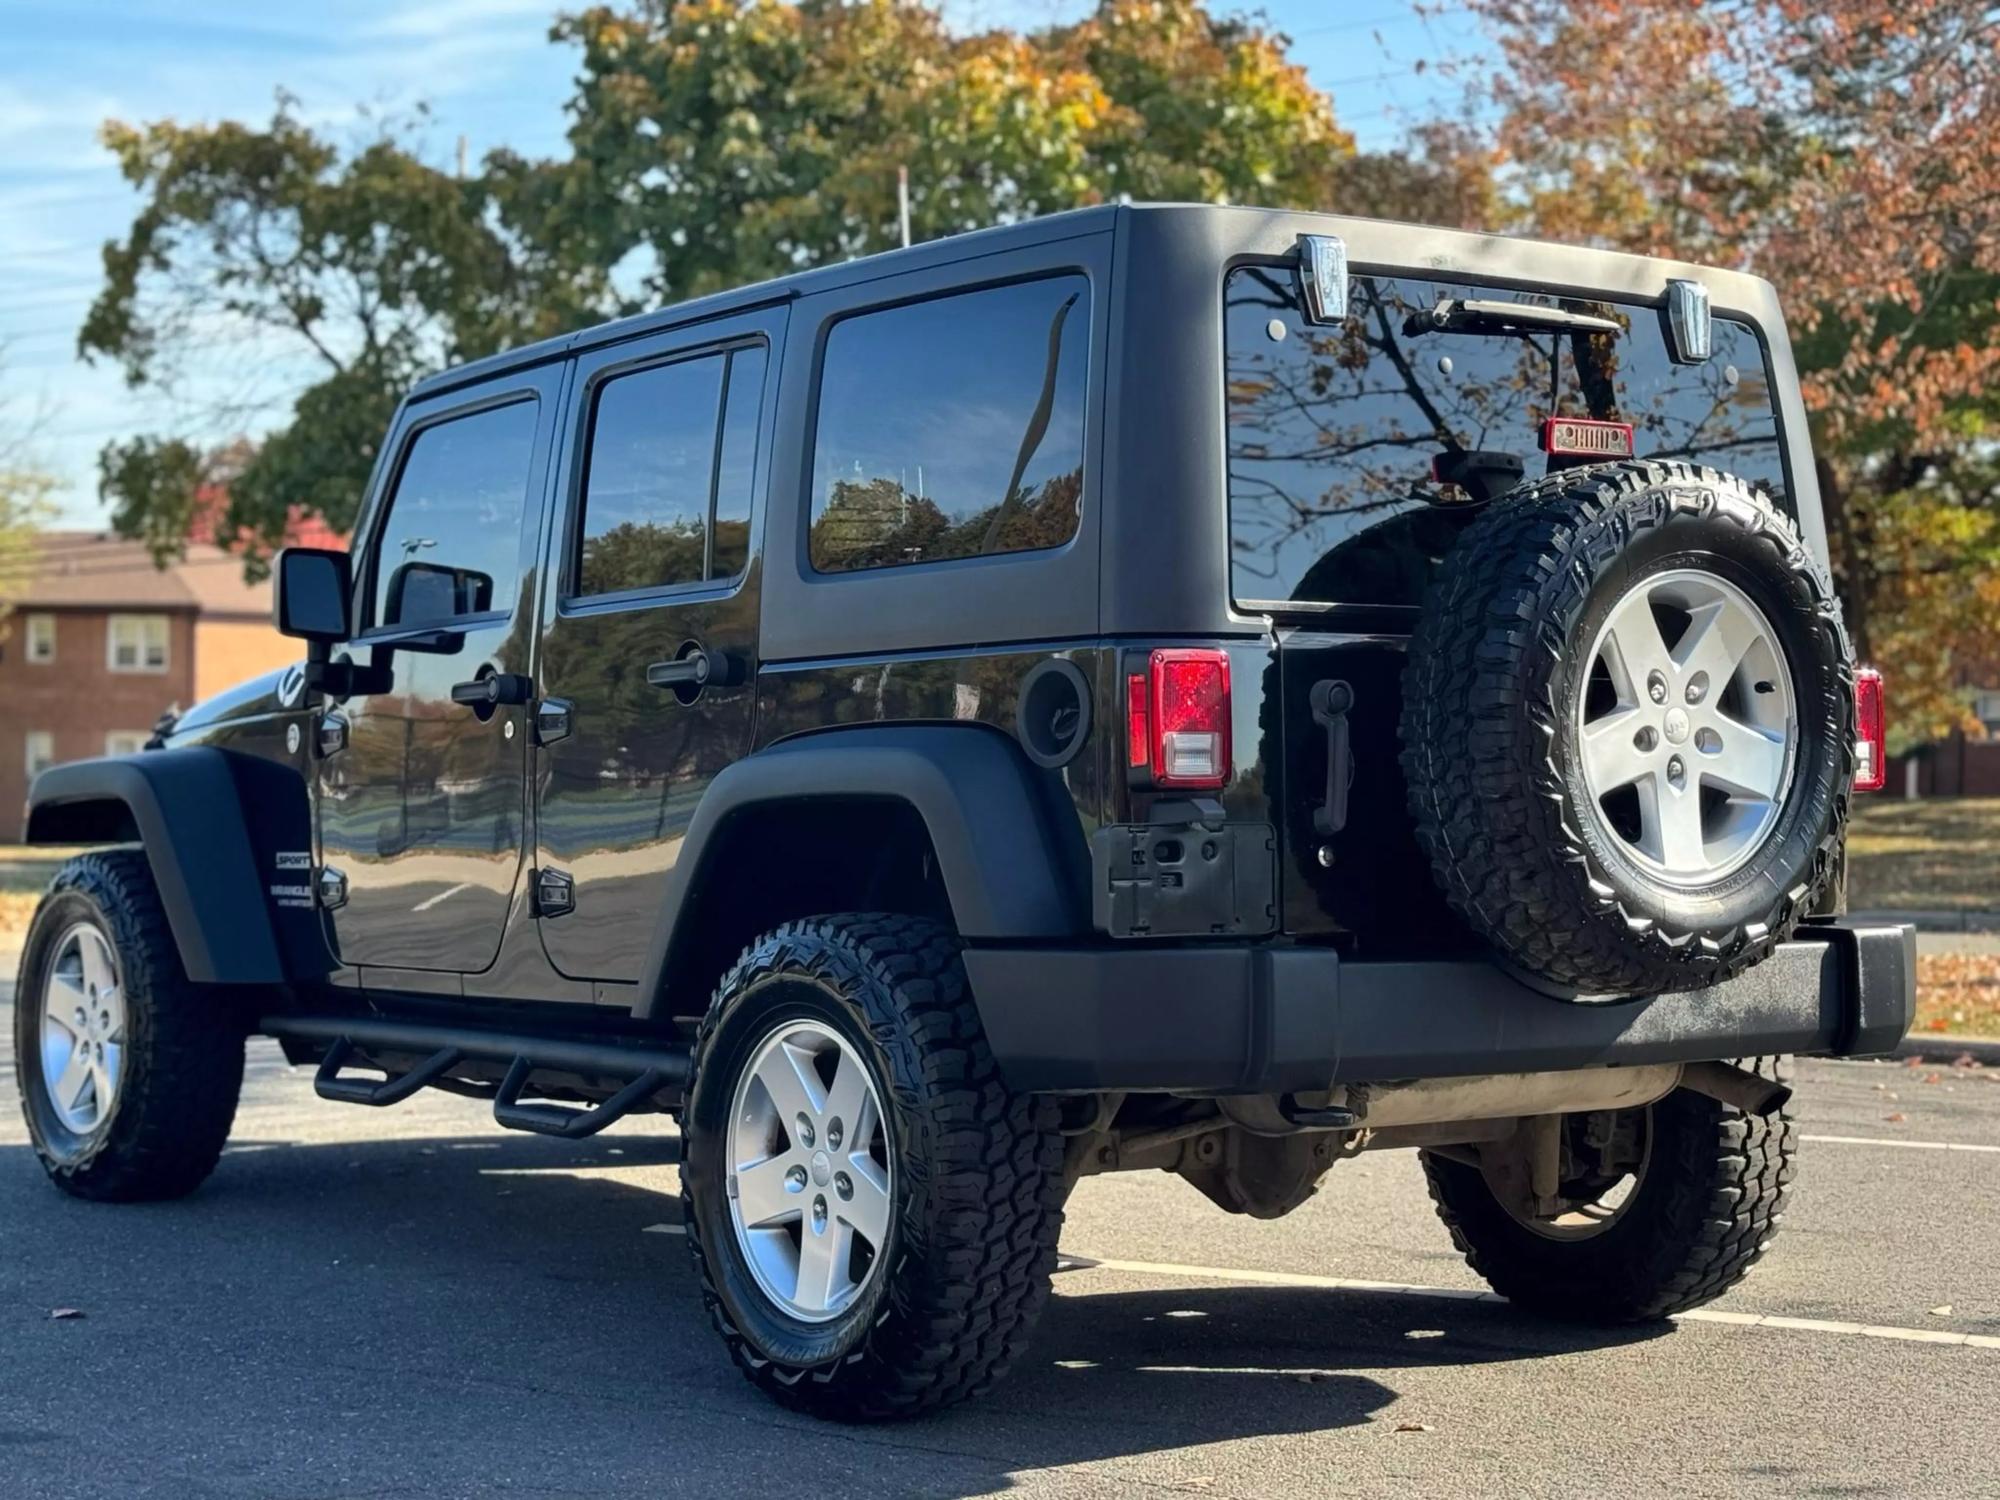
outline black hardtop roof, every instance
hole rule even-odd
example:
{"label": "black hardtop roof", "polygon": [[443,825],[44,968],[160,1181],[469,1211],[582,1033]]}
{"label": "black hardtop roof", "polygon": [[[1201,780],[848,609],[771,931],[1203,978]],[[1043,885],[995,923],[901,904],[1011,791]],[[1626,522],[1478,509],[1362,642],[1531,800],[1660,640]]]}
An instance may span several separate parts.
{"label": "black hardtop roof", "polygon": [[819,267],[614,320],[456,366],[425,378],[412,389],[411,400],[419,400],[488,378],[586,350],[815,293],[998,254],[1024,247],[1111,232],[1122,218],[1141,216],[1149,219],[1259,222],[1268,230],[1324,226],[1327,231],[1360,234],[1379,243],[1384,235],[1413,236],[1413,262],[1470,269],[1473,263],[1495,256],[1517,264],[1523,253],[1548,257],[1548,269],[1608,276],[1610,281],[1655,280],[1662,275],[1696,275],[1714,285],[1770,294],[1769,285],[1752,276],[1613,251],[1326,212],[1273,210],[1241,205],[1148,203],[1098,205],[955,235]]}
{"label": "black hardtop roof", "polygon": [[482,358],[427,377],[413,389],[412,398],[418,399],[499,374],[584,350],[718,317],[836,287],[846,286],[1025,246],[1110,231],[1122,206],[1113,204],[1088,207],[951,236],[810,269],[618,319]]}

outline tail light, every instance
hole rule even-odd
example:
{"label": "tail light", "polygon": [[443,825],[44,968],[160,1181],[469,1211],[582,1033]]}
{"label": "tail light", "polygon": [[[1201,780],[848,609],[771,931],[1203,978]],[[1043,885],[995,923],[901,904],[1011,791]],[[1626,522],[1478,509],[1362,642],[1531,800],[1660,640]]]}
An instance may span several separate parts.
{"label": "tail light", "polygon": [[1131,674],[1127,680],[1128,768],[1160,788],[1215,790],[1226,784],[1231,773],[1231,712],[1228,656],[1222,650],[1162,648],[1150,652],[1145,674]]}
{"label": "tail light", "polygon": [[1854,791],[1871,792],[1883,790],[1887,780],[1884,685],[1880,671],[1870,668],[1860,668],[1855,672],[1856,694],[1856,722]]}

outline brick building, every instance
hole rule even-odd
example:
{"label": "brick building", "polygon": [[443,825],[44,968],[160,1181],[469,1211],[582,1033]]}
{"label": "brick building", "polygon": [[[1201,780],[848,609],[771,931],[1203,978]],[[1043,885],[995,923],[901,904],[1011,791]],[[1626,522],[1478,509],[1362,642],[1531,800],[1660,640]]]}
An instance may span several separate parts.
{"label": "brick building", "polygon": [[299,659],[298,645],[278,635],[271,625],[269,584],[245,584],[241,557],[210,544],[191,544],[186,560],[158,569],[143,544],[95,532],[56,531],[38,537],[39,554],[29,586],[14,598],[0,645],[0,842],[18,837],[28,783],[46,764],[134,750],[143,744],[162,712],[190,705],[237,682]]}

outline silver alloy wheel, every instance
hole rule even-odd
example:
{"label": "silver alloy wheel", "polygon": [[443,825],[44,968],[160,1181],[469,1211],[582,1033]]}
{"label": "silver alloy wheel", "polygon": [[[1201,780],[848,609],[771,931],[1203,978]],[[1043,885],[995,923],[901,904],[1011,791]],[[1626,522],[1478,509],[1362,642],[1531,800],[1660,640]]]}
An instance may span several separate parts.
{"label": "silver alloy wheel", "polygon": [[[1683,569],[1656,574],[1631,587],[1610,612],[1585,658],[1587,688],[1579,695],[1575,716],[1581,768],[1592,810],[1607,833],[1638,864],[1666,883],[1683,889],[1711,885],[1744,865],[1774,830],[1796,762],[1799,733],[1791,672],[1776,633],[1759,607],[1738,586],[1712,573]],[[1668,643],[1661,619],[1684,626]]]}
{"label": "silver alloy wheel", "polygon": [[43,1084],[52,1110],[63,1129],[81,1138],[91,1135],[110,1118],[122,1078],[127,1014],[115,955],[105,934],[91,922],[80,922],[67,929],[57,941],[42,992],[40,1051]]}
{"label": "silver alloy wheel", "polygon": [[736,1085],[725,1141],[729,1213],[738,1245],[759,1287],[783,1312],[804,1322],[828,1322],[852,1306],[882,1258],[892,1218],[893,1188],[892,1153],[875,1080],[857,1051],[833,1029],[816,1021],[794,1018],[778,1024],[755,1048]]}

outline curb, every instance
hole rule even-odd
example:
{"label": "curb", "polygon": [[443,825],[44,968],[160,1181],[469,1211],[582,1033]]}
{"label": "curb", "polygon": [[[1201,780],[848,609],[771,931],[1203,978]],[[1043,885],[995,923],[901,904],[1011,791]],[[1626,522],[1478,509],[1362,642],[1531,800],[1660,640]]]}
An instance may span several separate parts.
{"label": "curb", "polygon": [[1980,1066],[2000,1068],[2000,1039],[1962,1036],[1938,1033],[1917,1033],[1905,1038],[1893,1055],[1898,1061],[1914,1058],[1930,1063],[1946,1066],[1954,1064],[1959,1058],[1969,1056]]}
{"label": "curb", "polygon": [[2000,911],[1949,909],[1860,909],[1846,913],[1846,920],[1869,924],[1910,924],[1925,932],[1972,933],[2000,933]]}

